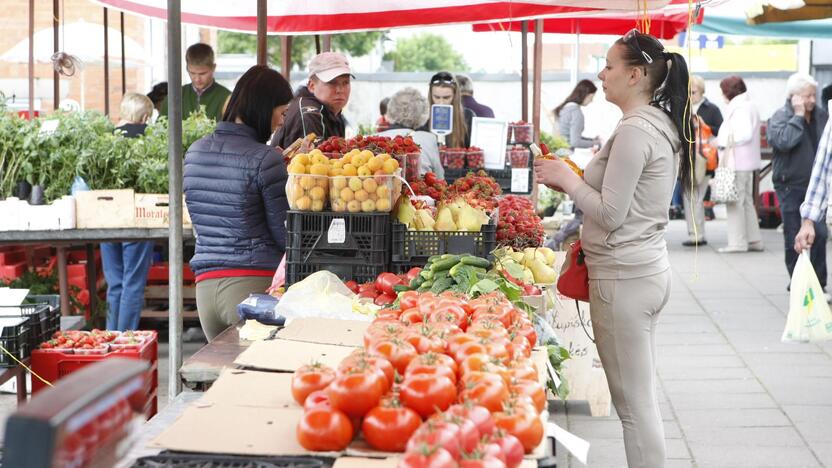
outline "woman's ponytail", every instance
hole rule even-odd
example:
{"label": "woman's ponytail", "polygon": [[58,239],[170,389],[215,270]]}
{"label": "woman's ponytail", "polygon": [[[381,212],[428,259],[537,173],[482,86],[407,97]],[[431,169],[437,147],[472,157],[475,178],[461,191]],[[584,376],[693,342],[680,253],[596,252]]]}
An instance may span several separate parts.
{"label": "woman's ponytail", "polygon": [[682,147],[680,160],[679,177],[684,187],[689,187],[691,180],[691,146],[694,142],[694,134],[691,122],[691,114],[692,110],[689,95],[689,74],[686,61],[681,54],[673,52],[661,52],[668,68],[666,78],[661,86],[656,90],[654,102],[667,111],[678,133]]}

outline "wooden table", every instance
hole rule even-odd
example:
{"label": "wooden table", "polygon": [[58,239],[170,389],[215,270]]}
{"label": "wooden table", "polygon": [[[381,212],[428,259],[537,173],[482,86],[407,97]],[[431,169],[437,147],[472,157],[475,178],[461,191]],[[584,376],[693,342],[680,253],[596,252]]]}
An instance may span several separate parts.
{"label": "wooden table", "polygon": [[229,327],[185,361],[179,371],[180,376],[184,384],[189,388],[201,391],[207,390],[219,376],[224,367],[234,367],[233,363],[237,356],[250,346],[251,342],[247,341],[241,341],[239,337],[239,329],[240,323]]}
{"label": "wooden table", "polygon": [[[123,228],[119,229],[75,229],[48,231],[3,231],[0,235],[0,245],[17,244],[47,244],[56,247],[62,315],[70,315],[69,298],[69,290],[66,266],[67,265],[66,248],[73,245],[86,245],[87,259],[94,259],[94,244],[105,242],[115,242],[157,240],[165,240],[169,238],[169,229],[165,228],[152,229],[148,228]],[[95,261],[87,261],[87,270],[88,288],[90,292],[90,310],[95,310],[97,300],[96,265]],[[193,239],[193,231],[189,229],[183,229],[183,240]]]}

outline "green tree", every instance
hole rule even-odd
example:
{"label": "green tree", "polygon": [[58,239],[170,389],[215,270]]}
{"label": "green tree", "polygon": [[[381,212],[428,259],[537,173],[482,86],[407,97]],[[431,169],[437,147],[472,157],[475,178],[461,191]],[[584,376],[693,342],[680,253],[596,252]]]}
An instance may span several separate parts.
{"label": "green tree", "polygon": [[[366,55],[372,51],[384,33],[376,31],[356,33],[332,35],[332,46],[334,50],[345,52],[354,57],[358,57]],[[256,35],[252,34],[223,31],[218,32],[218,53],[256,54]],[[292,62],[303,66],[314,55],[316,50],[314,36],[294,36],[292,40]],[[282,50],[280,36],[267,36],[267,48],[270,63],[277,67],[282,66]]]}
{"label": "green tree", "polygon": [[394,61],[394,71],[438,71],[442,70],[457,71],[467,71],[467,66],[461,54],[453,49],[452,45],[443,37],[435,34],[423,33],[408,38],[398,39],[394,50],[385,54],[384,59]]}

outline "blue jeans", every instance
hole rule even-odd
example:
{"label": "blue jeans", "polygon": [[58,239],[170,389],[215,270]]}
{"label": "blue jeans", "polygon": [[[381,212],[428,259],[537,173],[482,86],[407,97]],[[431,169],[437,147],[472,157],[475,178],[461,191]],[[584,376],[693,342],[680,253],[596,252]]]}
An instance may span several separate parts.
{"label": "blue jeans", "polygon": [[154,241],[143,241],[141,242],[101,243],[101,250],[104,275],[108,285],[107,294],[108,309],[106,323],[107,330],[137,330],[144,301],[144,291],[153,254]]}
{"label": "blue jeans", "polygon": [[683,198],[682,185],[680,180],[677,180],[674,189],[671,202],[671,207],[683,207]]}
{"label": "blue jeans", "polygon": [[[785,256],[785,261],[790,278],[799,255],[794,251],[794,240],[801,226],[802,220],[799,209],[806,195],[806,188],[790,186],[776,186],[775,190],[779,201],[783,225]],[[826,246],[828,235],[827,227],[824,220],[814,223],[815,233],[815,238],[810,251],[810,259],[821,286],[825,288],[827,281]]]}

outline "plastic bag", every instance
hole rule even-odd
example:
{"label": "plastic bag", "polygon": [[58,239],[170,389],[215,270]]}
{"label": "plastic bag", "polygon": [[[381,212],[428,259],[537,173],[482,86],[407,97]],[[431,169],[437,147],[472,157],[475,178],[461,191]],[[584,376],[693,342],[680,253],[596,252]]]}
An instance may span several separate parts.
{"label": "plastic bag", "polygon": [[832,314],[809,258],[808,251],[804,251],[799,256],[792,275],[790,290],[790,306],[786,324],[781,341],[786,342],[818,342],[832,339]]}
{"label": "plastic bag", "polygon": [[347,320],[359,320],[368,321],[373,319],[369,316],[353,312],[353,300],[355,296],[335,274],[324,270],[312,274],[302,281],[293,285],[285,292],[277,306],[277,313],[285,317],[287,323],[296,318],[314,317]]}
{"label": "plastic bag", "polygon": [[274,275],[272,282],[270,286],[266,292],[271,295],[285,284],[286,262],[286,254],[284,254]]}
{"label": "plastic bag", "polygon": [[279,302],[278,299],[266,294],[252,294],[237,306],[237,312],[240,318],[246,320],[256,320],[261,323],[269,325],[283,326],[285,319],[276,312],[276,308]]}

